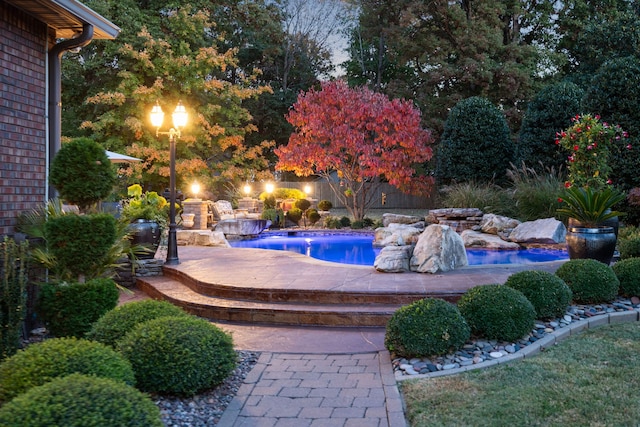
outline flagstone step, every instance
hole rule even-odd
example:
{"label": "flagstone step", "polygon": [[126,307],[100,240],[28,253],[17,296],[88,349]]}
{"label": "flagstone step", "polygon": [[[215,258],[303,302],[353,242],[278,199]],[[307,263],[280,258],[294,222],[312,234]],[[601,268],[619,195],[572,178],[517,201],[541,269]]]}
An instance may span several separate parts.
{"label": "flagstone step", "polygon": [[137,284],[138,288],[154,299],[163,299],[181,307],[190,313],[216,321],[285,325],[362,327],[378,327],[385,326],[388,320],[402,304],[364,303],[336,303],[332,304],[318,303],[311,300],[307,303],[293,302],[268,302],[247,299],[244,290],[240,292],[243,298],[234,299],[200,294],[173,278],[165,275],[152,277],[138,278]]}

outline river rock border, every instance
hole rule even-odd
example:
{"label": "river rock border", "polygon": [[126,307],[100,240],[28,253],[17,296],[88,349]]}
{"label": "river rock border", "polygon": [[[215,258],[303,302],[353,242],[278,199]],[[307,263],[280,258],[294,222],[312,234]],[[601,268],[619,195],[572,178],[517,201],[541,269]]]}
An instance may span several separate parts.
{"label": "river rock border", "polygon": [[392,360],[392,364],[396,380],[401,381],[409,379],[430,378],[457,374],[473,370],[509,363],[536,355],[557,344],[570,336],[576,335],[585,330],[609,324],[632,322],[640,321],[640,300],[636,296],[632,299],[619,299],[612,303],[586,306],[582,305],[571,306],[567,312],[562,318],[546,322],[536,321],[533,331],[526,338],[514,343],[510,343],[479,339],[467,342],[462,349],[452,354],[437,357],[408,359],[404,358],[396,358]]}

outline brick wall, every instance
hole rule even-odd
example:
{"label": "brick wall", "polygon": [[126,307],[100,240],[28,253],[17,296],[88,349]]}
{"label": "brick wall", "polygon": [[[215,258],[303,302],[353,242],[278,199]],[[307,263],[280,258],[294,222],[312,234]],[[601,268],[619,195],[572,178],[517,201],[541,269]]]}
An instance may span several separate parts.
{"label": "brick wall", "polygon": [[46,57],[47,29],[46,25],[32,18],[0,0],[0,197],[0,236],[13,233],[16,218],[20,213],[42,205],[45,200],[46,176]]}

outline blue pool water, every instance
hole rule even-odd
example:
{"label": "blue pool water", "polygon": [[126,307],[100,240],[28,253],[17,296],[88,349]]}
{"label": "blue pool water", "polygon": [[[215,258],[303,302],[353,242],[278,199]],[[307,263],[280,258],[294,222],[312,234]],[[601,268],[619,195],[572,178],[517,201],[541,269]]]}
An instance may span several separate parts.
{"label": "blue pool water", "polygon": [[[346,234],[322,235],[310,233],[297,233],[293,235],[264,235],[256,239],[231,241],[229,242],[232,247],[239,248],[253,248],[277,250],[284,250],[302,254],[321,260],[345,264],[366,265],[372,266],[377,255],[381,249],[372,247],[373,235],[352,235]],[[568,259],[567,252],[562,250],[539,249],[513,250],[499,250],[467,249],[467,253],[469,265],[503,264],[521,264]]]}

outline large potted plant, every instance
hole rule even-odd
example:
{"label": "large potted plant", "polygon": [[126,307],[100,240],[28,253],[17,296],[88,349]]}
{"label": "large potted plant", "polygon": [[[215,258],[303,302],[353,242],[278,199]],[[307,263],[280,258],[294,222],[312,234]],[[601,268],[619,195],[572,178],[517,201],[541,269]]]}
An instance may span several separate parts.
{"label": "large potted plant", "polygon": [[557,135],[556,143],[570,153],[567,160],[568,178],[560,197],[563,207],[559,209],[558,213],[568,219],[567,244],[570,258],[592,258],[608,264],[612,257],[615,249],[618,217],[623,213],[613,210],[613,206],[625,199],[624,194],[614,189],[610,177],[611,169],[609,162],[611,148],[615,139],[626,138],[627,134],[618,126],[613,126],[601,121],[599,116],[587,114],[575,116],[571,127]]}
{"label": "large potted plant", "polygon": [[149,259],[153,258],[161,240],[162,231],[167,229],[169,204],[166,199],[155,192],[143,192],[141,185],[135,184],[128,187],[128,193],[129,199],[125,201],[122,211],[121,216],[125,221],[129,222],[129,229],[131,236],[131,242],[134,247],[137,245],[146,249],[136,255],[141,259]]}

